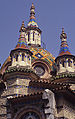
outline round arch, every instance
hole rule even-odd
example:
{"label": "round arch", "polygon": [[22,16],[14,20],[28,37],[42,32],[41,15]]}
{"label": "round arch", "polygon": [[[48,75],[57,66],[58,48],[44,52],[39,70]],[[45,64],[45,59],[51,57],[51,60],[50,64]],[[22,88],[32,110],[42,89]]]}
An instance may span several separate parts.
{"label": "round arch", "polygon": [[[31,106],[27,106],[23,108],[18,111],[15,116],[14,119],[22,119],[23,116],[28,113],[31,112],[36,113],[34,114],[38,115],[39,119],[45,119],[45,115],[44,115],[43,111],[40,110],[36,107]],[[31,118],[27,118],[25,119],[29,119]]]}

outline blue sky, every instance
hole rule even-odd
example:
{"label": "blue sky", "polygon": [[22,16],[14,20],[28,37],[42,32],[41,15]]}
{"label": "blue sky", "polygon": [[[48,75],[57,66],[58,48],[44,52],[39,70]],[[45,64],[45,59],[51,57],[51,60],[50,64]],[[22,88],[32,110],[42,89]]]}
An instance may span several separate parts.
{"label": "blue sky", "polygon": [[0,0],[0,61],[2,65],[3,63],[9,55],[11,50],[15,47],[19,37],[19,31],[21,24],[24,19],[25,23],[25,27],[26,26],[29,20],[30,13],[30,9],[32,2],[33,2],[35,6],[36,16],[36,20],[40,29],[42,30],[42,41],[46,44],[46,48],[53,56],[57,57],[59,52],[61,40],[60,41],[60,36],[62,28],[63,26],[67,35],[67,39],[69,46],[69,48],[72,54],[75,55],[75,19],[75,0]]}

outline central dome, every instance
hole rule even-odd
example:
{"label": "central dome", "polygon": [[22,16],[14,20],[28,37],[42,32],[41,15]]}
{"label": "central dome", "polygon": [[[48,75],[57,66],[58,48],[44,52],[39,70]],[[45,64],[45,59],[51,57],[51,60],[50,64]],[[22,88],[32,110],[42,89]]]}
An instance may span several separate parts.
{"label": "central dome", "polygon": [[[48,64],[51,70],[52,68],[52,66],[55,61],[55,57],[52,57],[54,56],[45,49],[41,47],[37,47],[29,46],[30,51],[33,53],[32,58],[32,63],[33,63],[38,60],[38,61],[42,61],[41,60]],[[4,72],[11,63],[11,57],[9,56],[6,60],[2,66],[1,71],[2,72]]]}
{"label": "central dome", "polygon": [[51,68],[53,63],[54,63],[55,57],[53,57],[53,55],[43,48],[41,47],[36,47],[30,46],[29,48],[32,52],[33,53],[32,58],[32,62],[35,60],[40,59],[44,60],[46,62],[50,65]]}

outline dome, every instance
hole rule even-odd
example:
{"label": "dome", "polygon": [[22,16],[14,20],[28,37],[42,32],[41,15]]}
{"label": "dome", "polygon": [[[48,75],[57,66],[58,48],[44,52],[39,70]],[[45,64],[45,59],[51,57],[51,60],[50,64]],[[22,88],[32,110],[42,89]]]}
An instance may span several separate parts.
{"label": "dome", "polygon": [[36,47],[30,46],[29,48],[32,52],[33,53],[32,58],[32,62],[35,60],[42,60],[46,62],[51,66],[49,67],[52,67],[52,63],[53,65],[55,59],[51,53],[50,53],[45,49],[41,47]]}
{"label": "dome", "polygon": [[[54,62],[55,58],[56,57],[52,57],[54,56],[45,49],[41,47],[39,47],[29,46],[30,51],[33,53],[32,58],[32,62],[34,62],[36,60],[40,60],[41,61],[42,60],[47,63],[48,63],[49,66],[51,70],[52,66],[52,65],[55,61]],[[10,66],[11,59],[10,55],[6,60],[2,66],[1,70],[2,74],[6,69],[8,66],[9,64]]]}

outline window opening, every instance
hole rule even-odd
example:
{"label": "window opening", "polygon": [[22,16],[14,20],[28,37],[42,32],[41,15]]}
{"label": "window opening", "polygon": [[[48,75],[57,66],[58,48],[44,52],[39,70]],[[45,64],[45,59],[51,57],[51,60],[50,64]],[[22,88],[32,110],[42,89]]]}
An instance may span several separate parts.
{"label": "window opening", "polygon": [[71,60],[69,58],[68,61],[68,66],[70,67]]}
{"label": "window opening", "polygon": [[64,60],[62,63],[63,67],[66,66],[64,64]]}
{"label": "window opening", "polygon": [[30,32],[28,32],[28,42],[30,39]]}
{"label": "window opening", "polygon": [[24,61],[24,54],[22,54],[22,61]]}
{"label": "window opening", "polygon": [[33,42],[34,40],[35,32],[33,32]]}
{"label": "window opening", "polygon": [[16,61],[18,61],[18,55],[16,55]]}

